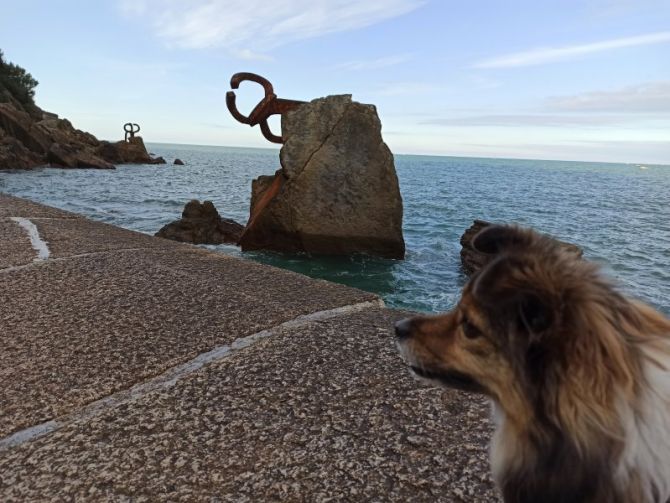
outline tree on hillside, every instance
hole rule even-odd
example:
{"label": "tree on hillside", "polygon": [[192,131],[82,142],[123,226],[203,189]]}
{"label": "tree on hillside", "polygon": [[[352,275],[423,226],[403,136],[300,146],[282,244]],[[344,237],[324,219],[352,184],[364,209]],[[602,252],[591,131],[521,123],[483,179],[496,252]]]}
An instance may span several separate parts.
{"label": "tree on hillside", "polygon": [[35,88],[39,82],[33,78],[31,74],[21,67],[5,60],[2,50],[0,50],[0,89],[5,88],[17,100],[24,105],[34,105]]}

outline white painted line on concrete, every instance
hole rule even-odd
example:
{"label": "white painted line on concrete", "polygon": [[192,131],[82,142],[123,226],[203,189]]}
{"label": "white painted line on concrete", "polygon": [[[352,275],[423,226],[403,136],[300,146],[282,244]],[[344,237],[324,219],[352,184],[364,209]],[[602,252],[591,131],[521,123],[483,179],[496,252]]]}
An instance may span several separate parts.
{"label": "white painted line on concrete", "polygon": [[11,217],[11,219],[24,229],[28,234],[32,247],[37,251],[38,255],[35,261],[48,260],[50,253],[47,243],[41,239],[39,232],[35,224],[28,219],[21,217]]}
{"label": "white painted line on concrete", "polygon": [[108,409],[134,401],[156,391],[161,391],[171,388],[180,380],[196,372],[208,364],[227,358],[239,351],[286,329],[295,329],[313,322],[318,322],[370,309],[386,307],[382,299],[377,299],[372,301],[368,301],[302,315],[273,327],[235,340],[231,344],[219,346],[207,352],[203,353],[184,363],[171,368],[159,375],[149,380],[90,403],[79,410],[58,419],[48,421],[16,432],[0,440],[0,452],[34,440],[56,431],[65,426],[77,421],[86,420]]}

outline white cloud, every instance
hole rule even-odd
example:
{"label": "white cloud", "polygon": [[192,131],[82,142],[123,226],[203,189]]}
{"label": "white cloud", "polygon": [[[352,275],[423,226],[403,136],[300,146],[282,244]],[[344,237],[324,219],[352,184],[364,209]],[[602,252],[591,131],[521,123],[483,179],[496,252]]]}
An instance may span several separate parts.
{"label": "white cloud", "polygon": [[570,112],[599,112],[632,113],[670,114],[670,81],[659,81],[630,86],[618,90],[589,92],[570,96],[552,97],[547,100],[546,107],[552,110]]}
{"label": "white cloud", "polygon": [[373,70],[397,65],[409,61],[411,55],[407,54],[399,54],[397,55],[383,57],[372,60],[358,60],[341,63],[333,66],[333,69],[338,70],[352,71],[369,70]]}
{"label": "white cloud", "polygon": [[442,89],[440,86],[421,82],[399,82],[395,83],[389,84],[379,89],[375,94],[378,96],[392,96],[411,95],[426,94],[436,92]]}
{"label": "white cloud", "polygon": [[238,50],[233,50],[231,53],[239,59],[253,61],[272,61],[275,59],[270,56],[266,54],[260,53],[255,52],[248,49],[242,49]]}
{"label": "white cloud", "polygon": [[552,114],[539,113],[535,114],[496,114],[427,119],[418,123],[422,125],[496,127],[525,127],[529,126],[538,127],[606,127],[657,119],[657,116],[639,116],[604,114],[597,115],[569,114]]}
{"label": "white cloud", "polygon": [[146,10],[148,7],[148,2],[141,0],[137,1],[131,0],[119,0],[119,6],[121,10],[125,15],[129,16],[140,16],[146,14]]}
{"label": "white cloud", "polygon": [[488,113],[483,109],[459,110],[450,108],[448,116],[431,116],[423,118],[416,124],[425,125],[472,127],[544,127],[567,128],[609,128],[644,124],[647,130],[666,129],[670,124],[670,81],[658,81],[639,84],[618,89],[587,92],[574,95],[549,97],[541,105],[529,109],[525,112],[502,113]]}
{"label": "white cloud", "polygon": [[508,54],[478,62],[473,65],[474,68],[488,69],[493,68],[506,68],[536,65],[572,59],[583,55],[630,47],[670,42],[670,31],[665,31],[637,36],[606,40],[587,44],[558,47],[550,47],[538,48],[526,51]]}
{"label": "white cloud", "polygon": [[148,18],[157,35],[171,45],[184,48],[220,47],[239,53],[246,50],[253,54],[267,51],[284,44],[326,34],[362,28],[409,12],[421,6],[425,0],[229,0],[134,0],[122,0],[120,5],[122,10],[130,16]]}

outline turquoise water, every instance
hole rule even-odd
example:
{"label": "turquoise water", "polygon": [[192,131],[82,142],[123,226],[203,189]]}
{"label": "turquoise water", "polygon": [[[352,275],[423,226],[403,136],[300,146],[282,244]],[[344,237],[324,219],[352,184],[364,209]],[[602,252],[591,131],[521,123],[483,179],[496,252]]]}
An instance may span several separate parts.
{"label": "turquoise water", "polygon": [[[380,293],[389,306],[431,312],[443,311],[453,305],[466,278],[460,268],[460,235],[475,219],[526,224],[583,247],[587,258],[600,262],[625,291],[670,314],[670,167],[666,166],[443,157],[397,155],[396,164],[404,206],[404,232],[407,248],[406,261],[382,260],[364,256],[340,258],[258,252],[243,253],[229,245],[209,248]],[[263,174],[271,174],[279,167],[278,150],[152,144],[150,150],[171,162],[176,156],[184,160],[187,166],[121,166],[115,171],[46,169],[27,172],[0,172],[0,191],[28,198],[85,215],[101,221],[152,234],[163,225],[179,217],[184,204],[192,198],[213,200],[221,215],[245,223],[248,215],[251,179]]]}

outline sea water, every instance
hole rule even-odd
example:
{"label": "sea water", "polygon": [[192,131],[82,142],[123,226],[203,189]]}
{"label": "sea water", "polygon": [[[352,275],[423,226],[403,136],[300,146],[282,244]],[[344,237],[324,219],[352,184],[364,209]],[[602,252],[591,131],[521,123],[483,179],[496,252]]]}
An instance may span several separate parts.
{"label": "sea water", "polygon": [[[475,219],[528,225],[582,247],[586,258],[598,262],[626,293],[645,301],[670,315],[670,166],[398,155],[394,156],[404,205],[403,228],[407,251],[405,261],[385,260],[362,255],[349,257],[326,257],[268,252],[240,252],[235,246],[207,246],[211,249],[375,292],[391,307],[428,312],[440,312],[453,306],[466,279],[460,265],[460,237]],[[185,160],[185,166],[165,165],[120,166],[115,170],[80,170],[46,169],[0,172],[0,191],[79,213],[100,221],[151,234],[180,216],[185,203],[192,199],[212,200],[221,215],[243,223],[247,222],[252,179],[279,169],[278,150],[150,144],[151,153],[165,157],[170,164],[175,157]]]}

